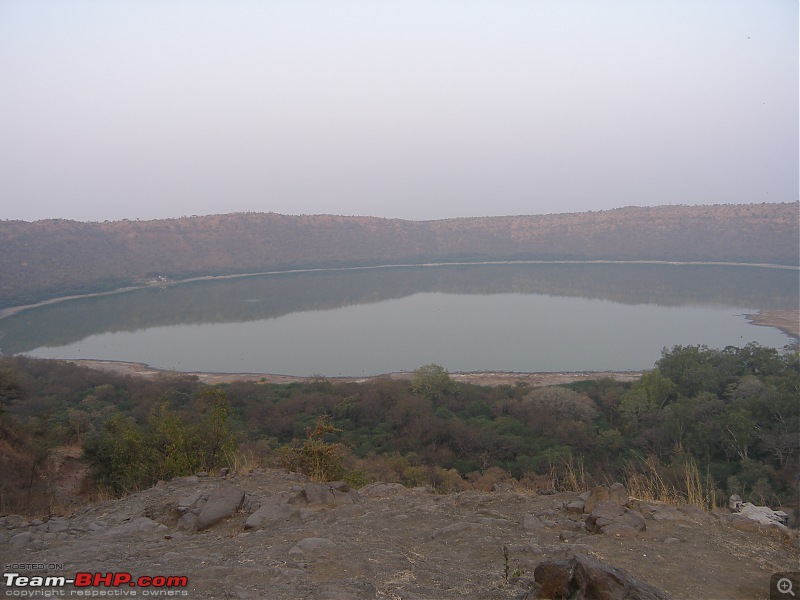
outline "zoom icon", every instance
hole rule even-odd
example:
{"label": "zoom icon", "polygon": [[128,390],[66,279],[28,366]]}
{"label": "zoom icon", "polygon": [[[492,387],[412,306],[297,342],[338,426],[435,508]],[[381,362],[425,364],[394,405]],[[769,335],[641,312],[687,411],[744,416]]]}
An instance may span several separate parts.
{"label": "zoom icon", "polygon": [[773,574],[770,580],[770,600],[788,600],[795,599],[800,600],[798,596],[800,593],[800,572],[783,572]]}

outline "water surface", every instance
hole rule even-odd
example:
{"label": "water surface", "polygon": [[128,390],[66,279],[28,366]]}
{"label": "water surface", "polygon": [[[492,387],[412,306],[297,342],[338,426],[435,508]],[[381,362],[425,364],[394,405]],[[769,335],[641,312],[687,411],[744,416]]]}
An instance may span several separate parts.
{"label": "water surface", "polygon": [[760,268],[684,265],[480,265],[453,267],[403,268],[337,272],[298,273],[189,283],[164,289],[146,289],[113,296],[82,299],[31,309],[0,321],[2,351],[48,358],[89,358],[143,362],[159,368],[187,371],[256,372],[301,375],[369,375],[413,369],[432,361],[452,371],[504,370],[508,371],[637,370],[651,368],[665,346],[703,344],[713,347],[740,346],[751,341],[779,349],[791,340],[778,330],[750,325],[743,315],[761,310],[798,307],[798,272]]}

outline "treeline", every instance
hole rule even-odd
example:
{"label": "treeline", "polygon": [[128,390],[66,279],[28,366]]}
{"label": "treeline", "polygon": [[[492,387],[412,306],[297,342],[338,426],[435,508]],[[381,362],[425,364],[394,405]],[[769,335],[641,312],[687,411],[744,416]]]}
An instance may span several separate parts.
{"label": "treeline", "polygon": [[452,219],[421,222],[365,217],[307,216],[249,213],[150,221],[90,223],[61,220],[35,221],[0,221],[0,307],[19,305],[59,296],[100,291],[139,283],[158,275],[177,278],[315,267],[365,266],[374,264],[523,259],[552,260],[644,260],[741,262],[798,265],[798,203],[777,204],[696,206],[631,207],[601,212],[552,215]]}
{"label": "treeline", "polygon": [[226,467],[242,469],[260,465],[288,466],[308,464],[309,456],[326,456],[328,473],[361,484],[377,480],[432,486],[444,491],[475,487],[487,489],[499,481],[513,481],[543,489],[578,475],[584,480],[611,481],[647,472],[680,489],[680,468],[690,462],[698,468],[708,503],[736,493],[755,503],[794,508],[800,443],[800,369],[797,356],[750,344],[742,348],[676,347],[665,351],[655,366],[632,385],[606,379],[535,389],[523,384],[487,387],[454,382],[443,368],[430,364],[417,370],[410,381],[381,378],[362,383],[344,383],[321,379],[300,384],[236,383],[210,388],[189,377],[167,376],[154,380],[114,375],[59,362],[16,357],[3,359],[0,368],[0,400],[7,409],[0,419],[5,433],[0,458],[0,490],[9,511],[18,482],[38,482],[47,449],[66,444],[81,446],[92,469],[93,485],[119,493],[146,486],[173,475]]}

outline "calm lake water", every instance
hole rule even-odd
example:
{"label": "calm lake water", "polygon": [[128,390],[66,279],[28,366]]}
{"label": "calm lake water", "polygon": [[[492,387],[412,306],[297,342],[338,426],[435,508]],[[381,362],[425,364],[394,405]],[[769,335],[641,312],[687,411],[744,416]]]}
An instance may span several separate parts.
{"label": "calm lake water", "polygon": [[87,358],[142,362],[159,368],[185,371],[256,372],[297,375],[354,376],[409,370],[434,361],[452,371],[533,371],[638,370],[651,368],[665,346],[696,344],[720,347],[751,342],[780,349],[792,340],[778,330],[750,325],[743,315],[763,309],[798,308],[798,271],[760,268],[687,265],[543,265],[539,264],[420,267],[284,274],[187,283],[163,289],[151,288],[110,296],[80,299],[24,311],[0,321],[0,348],[5,353],[21,353],[44,358]]}

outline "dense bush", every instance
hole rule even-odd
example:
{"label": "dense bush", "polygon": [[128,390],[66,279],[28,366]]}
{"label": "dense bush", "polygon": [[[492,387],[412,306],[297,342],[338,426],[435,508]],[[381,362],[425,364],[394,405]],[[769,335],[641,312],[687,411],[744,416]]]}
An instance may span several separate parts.
{"label": "dense bush", "polygon": [[[277,464],[280,446],[284,457],[295,455],[297,468],[315,471],[308,461],[315,450],[337,448],[325,468],[314,475],[364,481],[374,478],[448,490],[486,486],[501,472],[526,482],[563,482],[591,478],[602,481],[624,478],[634,472],[655,473],[680,489],[686,464],[696,465],[709,497],[738,493],[748,500],[786,506],[795,504],[795,480],[800,450],[800,370],[797,353],[782,353],[750,343],[743,348],[713,349],[695,346],[666,348],[656,366],[631,385],[604,379],[535,390],[524,384],[487,387],[455,383],[441,367],[426,364],[409,380],[378,378],[361,384],[321,380],[289,384],[240,382],[211,389],[188,377],[163,377],[151,381],[97,372],[57,362],[19,358],[3,359],[0,368],[25,396],[8,402],[7,415],[23,426],[35,416],[48,421],[48,443],[82,443],[98,483],[122,491],[178,474],[214,468],[233,453],[233,431],[247,449],[261,448],[253,461]],[[573,470],[580,460],[580,478]]]}

